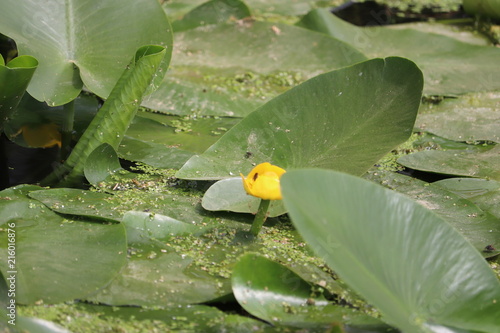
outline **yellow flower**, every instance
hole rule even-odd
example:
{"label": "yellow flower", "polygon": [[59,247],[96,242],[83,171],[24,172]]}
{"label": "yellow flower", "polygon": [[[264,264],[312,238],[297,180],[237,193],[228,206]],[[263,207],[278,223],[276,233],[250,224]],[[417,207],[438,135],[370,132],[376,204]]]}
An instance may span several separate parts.
{"label": "yellow flower", "polygon": [[266,162],[258,165],[250,172],[246,178],[241,174],[240,174],[242,178],[244,187],[246,192],[251,195],[266,200],[278,200],[282,199],[280,187],[280,178],[286,171],[279,167]]}

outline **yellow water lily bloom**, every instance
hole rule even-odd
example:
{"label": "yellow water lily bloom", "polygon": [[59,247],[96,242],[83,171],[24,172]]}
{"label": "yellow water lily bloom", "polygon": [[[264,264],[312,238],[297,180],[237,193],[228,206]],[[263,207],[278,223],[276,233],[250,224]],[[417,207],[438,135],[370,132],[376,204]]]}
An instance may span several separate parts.
{"label": "yellow water lily bloom", "polygon": [[282,199],[280,187],[280,178],[286,171],[279,167],[266,162],[258,165],[250,172],[246,178],[241,174],[245,191],[251,195],[266,200],[278,200]]}

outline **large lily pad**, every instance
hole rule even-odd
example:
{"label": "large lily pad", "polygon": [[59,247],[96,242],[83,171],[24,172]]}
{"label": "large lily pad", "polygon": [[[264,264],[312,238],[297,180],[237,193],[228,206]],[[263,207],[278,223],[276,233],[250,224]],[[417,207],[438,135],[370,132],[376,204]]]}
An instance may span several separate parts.
{"label": "large lily pad", "polygon": [[157,330],[162,332],[172,330],[180,332],[225,332],[236,331],[244,333],[253,333],[258,328],[264,329],[270,325],[257,320],[247,317],[231,314],[227,314],[215,307],[204,305],[190,305],[182,306],[178,305],[156,309],[149,309],[137,307],[112,307],[100,305],[83,304],[81,303],[74,306],[78,312],[72,319],[69,328],[76,331],[81,327],[89,328],[89,319],[92,318],[92,323],[95,323],[96,317],[102,320],[107,329],[126,330],[126,327],[132,327],[140,331],[152,331]]}
{"label": "large lily pad", "polygon": [[126,160],[137,162],[141,162],[156,168],[165,169],[179,169],[190,157],[194,155],[194,153],[174,147],[168,147],[164,144],[160,144],[148,141],[144,141],[125,136],[120,145],[118,151],[120,157]]}
{"label": "large lily pad", "polygon": [[336,169],[360,175],[391,149],[407,139],[411,133],[420,101],[422,85],[421,72],[412,62],[401,58],[387,58],[371,60],[315,77],[284,93],[253,112],[230,130],[216,143],[200,155],[193,156],[177,173],[177,177],[189,179],[219,179],[248,173],[256,163],[267,161],[286,169],[310,166]]}
{"label": "large lily pad", "polygon": [[476,152],[467,150],[463,151],[445,151],[435,150],[418,152],[400,157],[397,162],[407,167],[414,169],[431,172],[458,176],[486,178],[500,180],[500,146],[498,145],[490,149],[485,151]]}
{"label": "large lily pad", "polygon": [[[500,182],[491,180],[472,178],[451,178],[438,181],[433,183],[434,186],[438,186],[463,197],[470,200],[483,210],[488,212],[500,219]],[[500,236],[496,238],[499,239]]]}
{"label": "large lily pad", "polygon": [[127,264],[116,279],[104,289],[86,299],[93,301],[113,305],[133,305],[172,306],[182,304],[189,304],[206,302],[220,297],[230,293],[229,282],[225,279],[215,277],[204,271],[199,267],[192,265],[193,258],[184,254],[176,252],[175,248],[165,244],[156,246],[149,245],[131,244],[129,248],[129,256]]}
{"label": "large lily pad", "polygon": [[[290,87],[287,80],[281,80],[280,76],[295,78],[298,74],[304,80],[325,72],[365,60],[365,56],[348,44],[311,31],[284,24],[249,21],[207,26],[176,33],[174,55],[172,61],[172,69],[165,78],[165,83],[142,104],[149,108],[175,114],[200,115],[235,116],[242,117],[251,112],[254,108]],[[245,74],[260,76],[251,86],[245,86]],[[262,85],[270,91],[258,90]],[[226,77],[225,81],[219,78]]]}
{"label": "large lily pad", "polygon": [[15,234],[15,256],[14,269],[5,261],[0,262],[0,268],[4,276],[9,276],[16,270],[16,301],[22,304],[45,303],[56,303],[81,298],[103,287],[113,279],[125,263],[126,247],[125,228],[120,224],[109,225],[81,220],[74,220],[61,217],[36,201],[22,196],[32,188],[22,188],[18,189],[8,189],[0,192],[0,209],[4,223],[0,240],[0,249],[3,258],[7,258],[8,240],[7,234]]}
{"label": "large lily pad", "polygon": [[483,258],[460,234],[441,218],[409,198],[357,177],[333,171],[332,170],[292,170],[281,177],[283,199],[294,224],[307,242],[344,281],[384,314],[386,320],[405,332],[440,332],[452,330],[466,330],[490,332],[499,332],[498,321],[500,314],[500,282]]}
{"label": "large lily pad", "polygon": [[[393,190],[399,192],[408,196],[428,209],[431,210],[444,219],[458,231],[479,251],[483,253],[484,256],[488,257],[496,254],[496,252],[489,251],[483,252],[486,247],[490,245],[496,247],[500,247],[500,224],[497,217],[491,215],[488,207],[480,206],[476,205],[474,200],[468,199],[443,187],[450,182],[444,182],[442,186],[437,183],[428,183],[417,179],[402,175],[388,172],[378,171],[377,172],[368,174],[368,178]],[[477,181],[480,179],[469,179]]]}
{"label": "large lily pad", "polygon": [[480,91],[490,91],[500,88],[500,81],[496,78],[500,77],[500,69],[497,65],[497,60],[500,56],[500,50],[492,46],[483,46],[466,43],[441,35],[424,32],[412,29],[393,29],[385,27],[369,27],[365,28],[357,27],[340,19],[323,9],[316,9],[307,14],[299,24],[316,31],[320,31],[340,40],[349,43],[369,57],[400,56],[413,60],[423,71],[425,79],[424,93],[432,95],[449,95]]}
{"label": "large lily pad", "polygon": [[376,319],[349,308],[337,305],[329,304],[318,289],[309,284],[291,270],[260,255],[249,253],[242,256],[234,268],[232,278],[232,286],[235,297],[241,306],[252,315],[274,324],[327,330],[328,327],[337,326],[363,332],[363,327],[369,332],[390,332],[394,330]]}
{"label": "large lily pad", "polygon": [[[240,121],[240,119],[230,118],[223,118],[213,117],[188,119],[175,116],[170,116],[162,114],[155,114],[147,112],[141,112],[133,121],[126,133],[127,137],[156,144],[162,144],[172,149],[171,152],[175,154],[185,152],[201,153],[214,143],[230,128]],[[120,148],[118,152],[121,154],[127,152]],[[166,151],[162,155],[168,156],[170,152]],[[179,149],[178,153],[173,149]],[[134,152],[131,154],[136,154],[141,152]]]}
{"label": "large lily pad", "polygon": [[85,0],[87,1],[43,2],[28,0],[21,2],[13,0],[3,1],[0,16],[0,31],[15,40],[20,53],[35,56],[40,63],[28,90],[32,96],[52,106],[64,104],[74,99],[81,91],[83,84],[91,91],[102,97],[107,97],[129,62],[130,58],[140,46],[152,44],[161,45],[167,48],[165,64],[169,62],[172,50],[172,35],[170,25],[157,0],[118,2]]}
{"label": "large lily pad", "polygon": [[427,104],[422,107],[416,121],[416,126],[422,130],[456,141],[491,141],[500,143],[500,93],[496,92],[470,94],[454,99],[446,99],[437,105],[431,104]]}

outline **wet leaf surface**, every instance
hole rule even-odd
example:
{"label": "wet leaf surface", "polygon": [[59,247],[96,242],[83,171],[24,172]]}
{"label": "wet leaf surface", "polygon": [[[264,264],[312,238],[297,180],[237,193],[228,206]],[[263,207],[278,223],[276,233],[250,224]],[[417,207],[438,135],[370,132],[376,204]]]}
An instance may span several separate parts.
{"label": "wet leaf surface", "polygon": [[[356,290],[371,304],[377,307],[389,322],[404,331],[426,332],[431,327],[451,326],[457,329],[492,331],[498,331],[497,319],[500,314],[500,282],[478,251],[456,230],[435,214],[410,198],[365,180],[346,174],[329,170],[291,170],[281,177],[283,199],[295,226],[306,241],[346,283]],[[392,246],[380,246],[388,243]]]}
{"label": "wet leaf surface", "polygon": [[433,150],[417,152],[412,154],[403,156],[398,159],[398,163],[413,169],[456,176],[469,177],[485,178],[489,179],[500,180],[500,146],[496,145],[485,151],[451,151]]}
{"label": "wet leaf surface", "polygon": [[460,233],[480,252],[487,257],[495,255],[495,252],[482,252],[487,245],[491,245],[500,247],[500,224],[498,218],[493,215],[490,211],[481,209],[474,201],[456,194],[439,185],[439,182],[431,184],[417,179],[398,174],[383,172],[375,172],[366,177],[388,188],[406,195],[444,219]]}
{"label": "wet leaf surface", "polygon": [[334,16],[326,10],[318,9],[307,14],[301,21],[300,25],[316,31],[320,31],[338,39],[346,42],[370,57],[398,56],[405,57],[413,61],[422,69],[425,79],[424,94],[433,95],[453,95],[477,91],[487,91],[500,89],[500,81],[496,79],[500,74],[500,69],[495,65],[500,54],[500,50],[493,46],[487,46],[465,43],[456,39],[437,34],[419,31],[411,28],[403,29],[393,29],[386,27],[357,27]]}
{"label": "wet leaf surface", "polygon": [[[18,189],[10,189],[0,192],[0,209],[4,223],[1,231],[0,246],[1,256],[7,259],[8,233],[15,234],[15,240],[16,301],[22,304],[46,303],[50,304],[73,300],[94,292],[108,283],[116,276],[125,263],[126,249],[125,228],[120,224],[104,224],[87,221],[83,219],[75,220],[61,217],[38,202],[28,198],[26,194],[32,187],[22,187]],[[1,261],[0,268],[5,276],[12,270],[7,261]]]}
{"label": "wet leaf surface", "polygon": [[380,321],[352,309],[330,303],[323,297],[321,288],[312,286],[291,270],[260,255],[251,253],[243,255],[233,269],[232,286],[235,297],[241,306],[251,314],[275,325],[284,325],[325,330],[334,326],[350,330],[351,327],[360,331],[369,330],[375,332],[390,332],[394,330]]}
{"label": "wet leaf surface", "polygon": [[373,59],[350,67],[318,76],[277,97],[252,113],[228,131],[221,139],[202,154],[193,156],[175,175],[180,178],[191,179],[220,179],[248,173],[256,163],[269,162],[285,169],[307,167],[330,168],[360,175],[391,149],[408,138],[411,132],[419,103],[422,84],[421,73],[412,62],[402,58]]}
{"label": "wet leaf surface", "polygon": [[[298,77],[300,82],[319,74],[366,60],[365,56],[347,44],[320,34],[289,25],[248,20],[227,24],[207,26],[176,33],[175,38],[176,42],[170,71],[162,85],[142,104],[149,108],[173,114],[188,115],[206,115],[243,117],[268,100],[295,85]],[[255,75],[259,80],[252,80]]]}
{"label": "wet leaf surface", "polygon": [[469,94],[453,99],[447,99],[436,105],[432,104],[424,105],[419,112],[416,122],[416,126],[423,131],[429,132],[451,140],[460,141],[489,141],[500,143],[500,93],[493,92],[483,93]]}

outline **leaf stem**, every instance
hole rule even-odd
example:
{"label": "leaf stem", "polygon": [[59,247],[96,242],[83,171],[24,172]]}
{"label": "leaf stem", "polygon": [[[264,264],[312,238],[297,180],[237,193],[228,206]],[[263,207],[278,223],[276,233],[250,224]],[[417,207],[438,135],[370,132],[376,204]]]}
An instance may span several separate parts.
{"label": "leaf stem", "polygon": [[266,219],[268,214],[268,210],[270,203],[271,200],[266,200],[262,199],[260,202],[258,210],[256,214],[251,228],[250,231],[254,236],[258,235]]}

